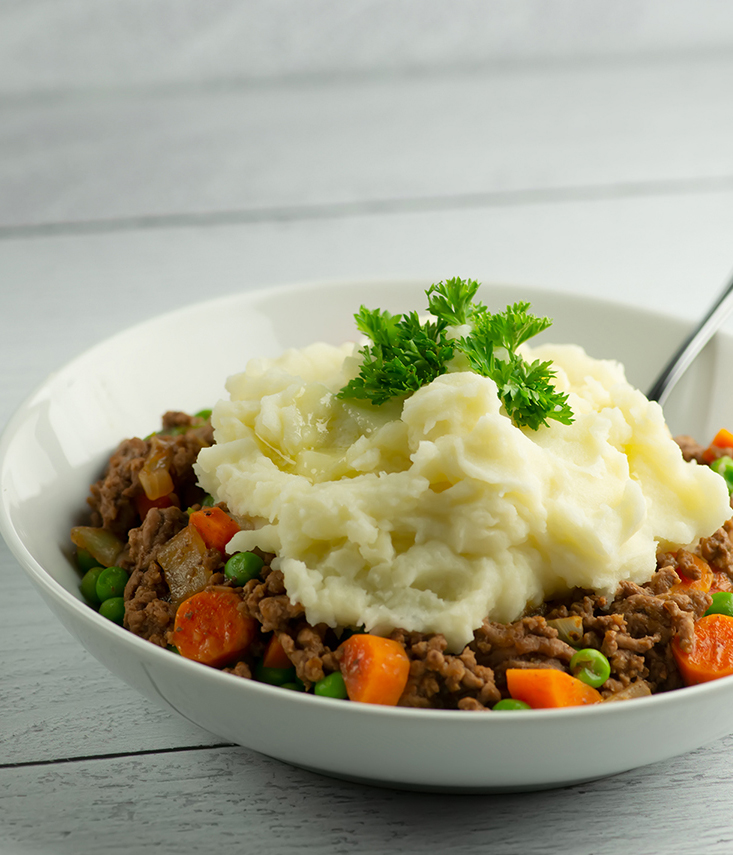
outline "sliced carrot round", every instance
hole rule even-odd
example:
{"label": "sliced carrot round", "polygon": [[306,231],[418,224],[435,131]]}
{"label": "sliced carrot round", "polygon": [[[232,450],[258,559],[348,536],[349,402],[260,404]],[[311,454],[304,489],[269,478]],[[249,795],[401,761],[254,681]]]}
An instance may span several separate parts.
{"label": "sliced carrot round", "polygon": [[693,685],[717,679],[733,674],[733,617],[720,614],[710,614],[696,622],[694,632],[694,643],[690,652],[683,650],[677,637],[672,641],[672,650],[680,672],[686,685]]}
{"label": "sliced carrot round", "polygon": [[182,656],[215,667],[222,667],[244,653],[258,633],[257,621],[242,613],[238,607],[242,600],[236,593],[224,590],[209,590],[195,594],[180,605],[176,613],[174,628],[174,643]]}

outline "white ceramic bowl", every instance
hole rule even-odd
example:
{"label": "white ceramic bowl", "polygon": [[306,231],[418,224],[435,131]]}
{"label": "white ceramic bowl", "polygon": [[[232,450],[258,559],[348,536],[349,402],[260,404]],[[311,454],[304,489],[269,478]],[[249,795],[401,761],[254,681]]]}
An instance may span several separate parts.
{"label": "white ceramic bowl", "polygon": [[[25,571],[64,626],[106,667],[150,698],[220,736],[282,760],[334,776],[404,788],[488,792],[554,787],[605,776],[683,753],[733,731],[733,678],[650,698],[589,708],[485,714],[378,707],[306,696],[234,677],[176,656],[138,638],[99,616],[81,600],[67,532],[83,518],[88,485],[98,477],[110,451],[123,437],[149,434],[167,408],[195,411],[212,404],[222,394],[225,376],[241,369],[252,355],[275,355],[283,349],[322,339],[336,344],[353,336],[352,314],[363,303],[396,311],[424,307],[424,282],[377,282],[311,284],[249,293],[187,307],[139,325],[96,346],[50,377],[24,404],[9,423],[0,443],[0,530]],[[593,356],[618,358],[626,363],[630,380],[645,389],[688,328],[678,320],[609,303],[525,288],[484,286],[480,297],[494,309],[521,298],[531,300],[534,311],[556,320],[545,339],[580,342]],[[697,361],[666,408],[672,429],[706,439],[720,426],[733,424],[733,410],[720,394],[733,353],[733,339],[719,335]]]}

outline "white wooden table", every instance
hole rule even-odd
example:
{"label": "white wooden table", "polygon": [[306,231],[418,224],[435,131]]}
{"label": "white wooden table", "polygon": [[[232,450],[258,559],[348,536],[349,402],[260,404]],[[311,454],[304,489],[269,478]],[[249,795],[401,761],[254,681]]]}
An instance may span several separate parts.
{"label": "white wooden table", "polygon": [[[733,22],[723,13],[704,24],[694,24],[691,49],[655,51],[640,26],[634,52],[614,51],[614,32],[600,40],[602,56],[544,57],[532,46],[494,64],[481,58],[468,21],[454,41],[453,59],[465,43],[472,51],[463,67],[444,52],[429,70],[430,36],[446,20],[444,3],[431,3],[436,19],[410,41],[407,11],[394,32],[413,50],[401,65],[345,49],[328,53],[329,31],[312,27],[299,62],[315,73],[298,77],[299,66],[262,80],[233,49],[230,29],[243,13],[225,3],[175,64],[150,68],[128,51],[125,68],[105,64],[105,40],[96,45],[92,4],[80,2],[56,10],[60,33],[78,38],[54,76],[48,46],[56,43],[40,24],[46,4],[0,8],[0,13],[0,192],[0,425],[47,374],[84,348],[139,320],[200,299],[300,280],[406,275],[435,279],[457,275],[593,294],[686,317],[699,316],[733,269]],[[329,780],[233,746],[156,708],[102,669],[56,622],[0,542],[0,853],[17,853],[339,852],[590,853],[733,852],[733,736],[680,758],[591,784],[543,793],[499,796],[439,796],[387,791]],[[209,59],[187,78],[184,68],[201,54]],[[672,42],[686,28],[678,21],[663,32]],[[95,85],[84,85],[87,64],[98,72]],[[90,30],[68,24],[77,13]],[[357,45],[358,19],[346,35]],[[652,19],[660,4],[646,3]]]}

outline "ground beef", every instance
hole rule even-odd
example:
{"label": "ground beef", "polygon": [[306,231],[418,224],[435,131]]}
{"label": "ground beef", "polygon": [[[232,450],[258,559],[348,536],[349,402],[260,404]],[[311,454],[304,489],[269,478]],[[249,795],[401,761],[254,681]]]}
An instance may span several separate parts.
{"label": "ground beef", "polygon": [[[644,585],[622,582],[612,601],[588,591],[575,591],[565,598],[545,604],[510,625],[487,620],[475,631],[473,641],[459,653],[448,653],[445,636],[396,629],[390,637],[402,644],[410,661],[409,679],[398,704],[411,707],[486,711],[507,694],[506,671],[510,668],[553,668],[566,671],[577,648],[562,641],[553,620],[575,616],[583,630],[578,646],[598,649],[609,659],[612,675],[600,689],[605,700],[618,700],[678,688],[682,683],[671,648],[672,639],[688,650],[693,640],[694,625],[709,606],[711,595],[680,586],[678,570],[691,580],[702,578],[698,555],[711,565],[718,590],[733,590],[733,519],[708,538],[702,539],[694,554],[686,550],[659,554],[656,574]],[[125,591],[125,628],[163,647],[172,643],[175,612],[164,574],[156,559],[162,546],[188,525],[188,514],[178,507],[198,506],[204,495],[196,486],[193,465],[199,450],[213,441],[210,423],[172,411],[163,417],[163,432],[150,439],[124,440],[112,456],[104,477],[91,487],[92,524],[110,529],[126,542],[118,563],[131,573]],[[282,572],[271,567],[274,556],[259,552],[264,564],[259,576],[240,588],[223,574],[225,557],[216,550],[208,550],[202,559],[210,580],[207,589],[228,587],[241,597],[240,609],[260,624],[260,634],[245,655],[222,670],[243,678],[252,678],[269,638],[275,634],[306,689],[339,668],[339,646],[344,635],[323,624],[312,626],[306,620],[304,607],[287,596]],[[153,448],[165,449],[175,487],[172,507],[153,507],[140,519],[137,498],[143,493],[138,473]],[[686,436],[677,439],[686,459],[702,462],[703,448]]]}
{"label": "ground beef", "polygon": [[441,634],[425,634],[397,629],[390,637],[403,644],[410,660],[410,670],[407,685],[399,702],[401,706],[431,708],[449,708],[471,710],[485,710],[501,699],[501,694],[496,686],[491,668],[478,664],[474,651],[467,647],[458,655],[446,654],[446,638]]}
{"label": "ground beef", "polygon": [[188,515],[175,506],[162,509],[153,508],[147,513],[144,521],[140,526],[129,531],[127,548],[125,557],[117,562],[122,566],[131,571],[147,568],[155,558],[161,546],[165,544],[188,524]]}
{"label": "ground beef", "polygon": [[163,416],[163,431],[148,439],[133,438],[122,441],[109,460],[104,476],[91,487],[88,502],[91,508],[91,525],[104,527],[121,537],[140,522],[137,500],[144,492],[139,479],[139,474],[154,446],[166,448],[170,456],[170,473],[174,483],[173,503],[185,507],[203,499],[203,493],[196,485],[193,464],[201,448],[211,445],[213,441],[213,432],[210,424],[202,419],[175,412],[169,412]]}
{"label": "ground beef", "polygon": [[[724,574],[729,581],[733,581],[733,543],[731,539],[733,532],[733,519],[727,521],[724,525],[708,538],[702,538],[700,542],[700,553],[703,558]],[[721,580],[717,579],[717,585],[721,588]]]}
{"label": "ground beef", "polygon": [[246,612],[261,624],[262,631],[275,633],[295,668],[297,676],[307,688],[330,673],[339,669],[332,648],[337,643],[334,635],[324,623],[314,627],[308,624],[304,617],[304,608],[299,603],[292,603],[286,592],[282,573],[271,569],[268,562],[273,556],[263,555],[266,564],[258,579],[249,581],[242,591]]}
{"label": "ground beef", "polygon": [[169,590],[161,569],[155,561],[155,557],[160,548],[189,523],[187,515],[175,507],[162,509],[153,508],[148,512],[142,525],[130,531],[125,556],[118,562],[132,573],[125,589],[125,627],[135,634],[161,646],[167,645],[167,633],[171,629],[175,615],[175,609],[169,600]]}
{"label": "ground beef", "polygon": [[[285,630],[277,633],[280,642],[295,667],[297,676],[308,688],[332,672],[339,670],[338,662],[332,646],[328,644],[329,629],[324,623],[312,627],[302,618]],[[333,646],[339,644],[334,636]]]}
{"label": "ground beef", "polygon": [[124,536],[136,523],[139,518],[135,500],[141,489],[138,476],[150,449],[150,443],[145,440],[134,438],[122,442],[111,457],[104,477],[91,486],[91,494],[88,501],[92,509],[91,524],[98,527],[103,526],[119,536]]}
{"label": "ground beef", "polygon": [[546,618],[537,615],[527,617],[510,624],[502,624],[486,620],[474,635],[474,641],[471,646],[475,650],[480,663],[493,669],[498,686],[506,694],[506,670],[510,668],[556,667],[565,668],[575,652],[574,648],[559,639],[557,630],[547,625]]}
{"label": "ground beef", "polygon": [[248,679],[252,679],[252,671],[248,663],[244,661],[239,661],[234,666],[222,669],[224,672],[232,674],[236,676]]}
{"label": "ground beef", "polygon": [[168,642],[168,633],[172,629],[176,611],[168,598],[168,587],[159,566],[154,563],[146,570],[138,569],[132,573],[125,589],[125,611],[124,626],[135,634],[160,646],[166,646]]}
{"label": "ground beef", "polygon": [[614,599],[609,605],[603,597],[588,594],[570,603],[563,603],[550,608],[546,615],[547,619],[579,615],[583,623],[583,636],[580,646],[599,650],[607,657],[611,666],[611,676],[604,686],[602,693],[607,696],[626,690],[632,684],[643,684],[652,692],[671,690],[682,684],[670,647],[673,637],[678,636],[683,647],[689,646],[694,624],[709,606],[710,596],[703,592],[682,593],[673,589],[680,581],[669,556],[662,555],[660,568],[646,585],[639,586],[631,582],[621,582]]}
{"label": "ground beef", "polygon": [[247,613],[261,624],[264,632],[282,632],[287,630],[293,620],[301,618],[304,614],[304,608],[299,604],[292,604],[286,592],[282,573],[271,569],[268,562],[263,569],[259,578],[249,581],[244,588],[244,599]]}

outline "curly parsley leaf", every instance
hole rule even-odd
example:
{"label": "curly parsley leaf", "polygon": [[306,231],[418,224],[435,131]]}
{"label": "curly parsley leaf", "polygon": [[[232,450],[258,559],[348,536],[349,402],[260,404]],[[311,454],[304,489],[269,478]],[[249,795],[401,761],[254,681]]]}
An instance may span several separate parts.
{"label": "curly parsley leaf", "polygon": [[362,361],[360,373],[341,390],[339,397],[367,400],[378,406],[395,397],[403,397],[428,384],[445,371],[446,364],[454,355],[454,344],[445,337],[446,323],[440,319],[434,322],[421,323],[417,313],[413,312],[406,315],[394,315],[378,310],[368,310],[362,307],[356,316],[358,328],[373,341],[361,349]]}
{"label": "curly parsley leaf", "polygon": [[435,316],[442,319],[448,324],[454,326],[460,326],[467,323],[478,314],[486,311],[486,307],[480,303],[473,303],[473,299],[479,287],[479,283],[474,280],[464,280],[457,277],[431,286],[426,292],[428,299],[428,310]]}
{"label": "curly parsley leaf", "polygon": [[358,313],[354,314],[357,329],[373,341],[375,345],[383,346],[390,346],[397,341],[399,336],[398,328],[401,316],[377,309],[371,311],[362,305]]}
{"label": "curly parsley leaf", "polygon": [[535,430],[551,419],[570,425],[574,419],[566,395],[556,391],[551,382],[554,373],[550,362],[527,363],[516,350],[519,345],[550,326],[551,320],[528,314],[529,303],[514,303],[501,313],[492,314],[487,312],[476,317],[472,333],[459,339],[455,344],[466,356],[473,371],[494,380],[497,385],[498,394],[507,412],[517,425],[525,425]]}
{"label": "curly parsley leaf", "polygon": [[[448,364],[457,350],[464,353],[472,370],[495,381],[501,402],[515,424],[536,430],[550,419],[566,424],[572,424],[573,416],[565,395],[554,389],[552,363],[535,360],[530,365],[516,350],[521,344],[551,325],[551,320],[528,314],[529,303],[519,302],[507,307],[504,312],[492,314],[483,304],[473,301],[480,284],[472,280],[454,278],[430,287],[426,292],[429,312],[437,319],[421,322],[416,312],[396,316],[384,311],[361,308],[355,316],[357,328],[372,341],[359,350],[362,360],[359,374],[339,392],[339,397],[366,400],[378,406],[393,398],[408,396],[448,370]],[[446,331],[449,326],[458,327],[467,324],[473,328],[469,334],[457,339],[449,338]]]}

